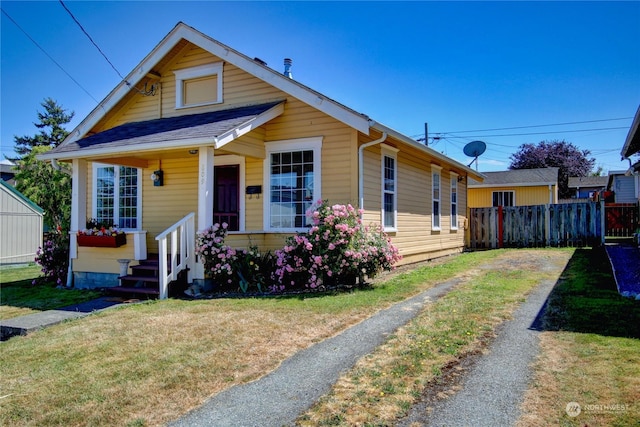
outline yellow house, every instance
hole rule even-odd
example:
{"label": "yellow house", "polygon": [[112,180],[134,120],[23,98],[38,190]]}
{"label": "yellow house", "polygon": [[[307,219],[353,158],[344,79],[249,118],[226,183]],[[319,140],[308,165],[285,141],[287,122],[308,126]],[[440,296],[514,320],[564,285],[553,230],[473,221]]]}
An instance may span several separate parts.
{"label": "yellow house", "polygon": [[554,204],[558,202],[558,167],[546,168],[526,169],[491,172],[484,172],[484,181],[480,182],[470,180],[468,187],[468,207],[473,208],[503,206],[525,206],[547,204]]}
{"label": "yellow house", "polygon": [[[239,247],[255,245],[266,251],[283,247],[285,237],[307,228],[306,210],[318,199],[363,208],[363,222],[382,224],[407,263],[429,259],[463,250],[467,207],[467,179],[483,180],[481,174],[414,140],[303,85],[289,76],[290,60],[285,60],[285,73],[275,71],[258,60],[246,56],[180,22],[102,102],[71,133],[61,145],[41,157],[54,162],[72,162],[73,192],[71,255],[75,287],[116,286],[122,269],[146,259],[149,254],[160,254],[159,297],[167,297],[168,285],[182,269],[188,272],[188,281],[204,279],[203,267],[193,259],[194,234],[217,222],[227,222],[231,229],[226,243]],[[126,245],[110,248],[77,245],[76,232],[84,228],[87,218],[111,221],[126,230]]]}

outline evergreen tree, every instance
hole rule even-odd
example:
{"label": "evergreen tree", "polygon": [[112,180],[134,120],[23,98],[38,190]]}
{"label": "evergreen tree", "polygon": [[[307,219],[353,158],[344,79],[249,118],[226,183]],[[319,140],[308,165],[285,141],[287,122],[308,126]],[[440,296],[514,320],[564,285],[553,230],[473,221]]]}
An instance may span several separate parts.
{"label": "evergreen tree", "polygon": [[39,123],[33,124],[39,129],[39,133],[34,136],[13,137],[16,145],[14,150],[20,157],[13,159],[16,164],[16,188],[44,210],[44,221],[46,225],[65,234],[70,229],[71,195],[71,177],[68,170],[56,168],[51,164],[37,159],[37,155],[44,153],[59,145],[69,133],[64,127],[73,117],[73,112],[69,114],[51,98],[46,98],[41,105],[45,108],[45,112],[38,112]]}
{"label": "evergreen tree", "polygon": [[15,145],[14,150],[18,155],[18,157],[8,159],[14,163],[30,153],[33,148],[37,146],[43,146],[53,148],[58,146],[66,137],[69,133],[63,126],[71,121],[74,115],[73,111],[69,114],[51,98],[45,98],[41,105],[44,109],[44,112],[37,111],[39,122],[34,124],[40,131],[34,136],[14,136]]}

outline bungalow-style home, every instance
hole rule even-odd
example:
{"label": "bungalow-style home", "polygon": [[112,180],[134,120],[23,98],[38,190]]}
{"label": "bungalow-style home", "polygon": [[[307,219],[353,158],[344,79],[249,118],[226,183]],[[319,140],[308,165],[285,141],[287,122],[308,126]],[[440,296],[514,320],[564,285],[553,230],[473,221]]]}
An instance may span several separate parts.
{"label": "bungalow-style home", "polygon": [[587,177],[569,177],[568,182],[568,187],[575,192],[571,199],[588,199],[593,201],[604,200],[609,180],[609,176],[589,176]]}
{"label": "bungalow-style home", "polygon": [[[285,237],[310,225],[304,212],[321,198],[332,204],[350,204],[363,209],[363,223],[381,223],[401,253],[405,264],[462,251],[464,244],[467,179],[483,180],[480,173],[310,88],[291,78],[291,60],[285,60],[285,73],[277,71],[180,22],[105,99],[70,134],[64,142],[40,158],[57,162],[72,162],[73,175],[71,260],[75,287],[118,286],[118,277],[153,254],[159,254],[160,278],[156,288],[162,298],[167,297],[168,285],[182,269],[187,271],[188,282],[205,278],[202,266],[194,260],[193,243],[195,232],[226,221],[230,231],[225,243],[242,249],[254,244],[262,250],[282,249]],[[83,228],[89,218],[116,224],[126,232],[126,244],[121,241],[112,247],[83,246],[76,241],[75,233]]]}
{"label": "bungalow-style home", "polygon": [[480,182],[470,179],[468,186],[468,208],[507,206],[523,206],[547,204],[553,204],[558,202],[558,167],[550,168],[524,169],[491,172],[484,172],[484,181]]}
{"label": "bungalow-style home", "polygon": [[37,249],[43,245],[43,225],[44,211],[38,206],[4,180],[0,180],[0,265],[16,264],[33,262],[37,254]]}

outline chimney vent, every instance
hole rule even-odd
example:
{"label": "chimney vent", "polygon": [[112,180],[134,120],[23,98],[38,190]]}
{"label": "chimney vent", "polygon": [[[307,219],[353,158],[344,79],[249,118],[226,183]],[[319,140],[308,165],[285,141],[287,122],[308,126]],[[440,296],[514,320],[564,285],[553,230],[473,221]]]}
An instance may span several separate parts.
{"label": "chimney vent", "polygon": [[284,72],[283,74],[287,77],[291,79],[293,78],[291,73],[292,59],[288,58],[285,58],[284,61]]}

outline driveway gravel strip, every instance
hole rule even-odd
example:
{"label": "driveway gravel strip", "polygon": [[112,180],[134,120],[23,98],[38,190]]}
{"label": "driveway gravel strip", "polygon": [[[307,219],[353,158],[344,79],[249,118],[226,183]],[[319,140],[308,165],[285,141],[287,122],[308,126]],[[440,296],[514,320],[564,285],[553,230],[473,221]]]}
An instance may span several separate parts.
{"label": "driveway gravel strip", "polygon": [[459,283],[462,279],[453,279],[379,312],[333,337],[318,343],[296,354],[282,363],[276,370],[253,382],[232,387],[212,397],[203,405],[170,424],[174,427],[229,426],[245,426],[278,427],[295,425],[295,420],[310,407],[322,396],[330,391],[333,385],[343,373],[353,367],[359,358],[370,353],[400,327],[404,325],[416,316],[425,305],[441,297]]}
{"label": "driveway gravel strip", "polygon": [[489,348],[489,353],[480,357],[471,369],[466,373],[461,390],[451,397],[437,402],[428,414],[428,403],[415,404],[408,416],[396,425],[400,426],[469,426],[478,427],[513,426],[520,415],[520,407],[532,376],[531,365],[539,351],[539,333],[533,325],[555,283],[551,281],[544,281],[533,290],[526,300],[514,313],[513,319],[502,324],[498,330],[498,336]]}

